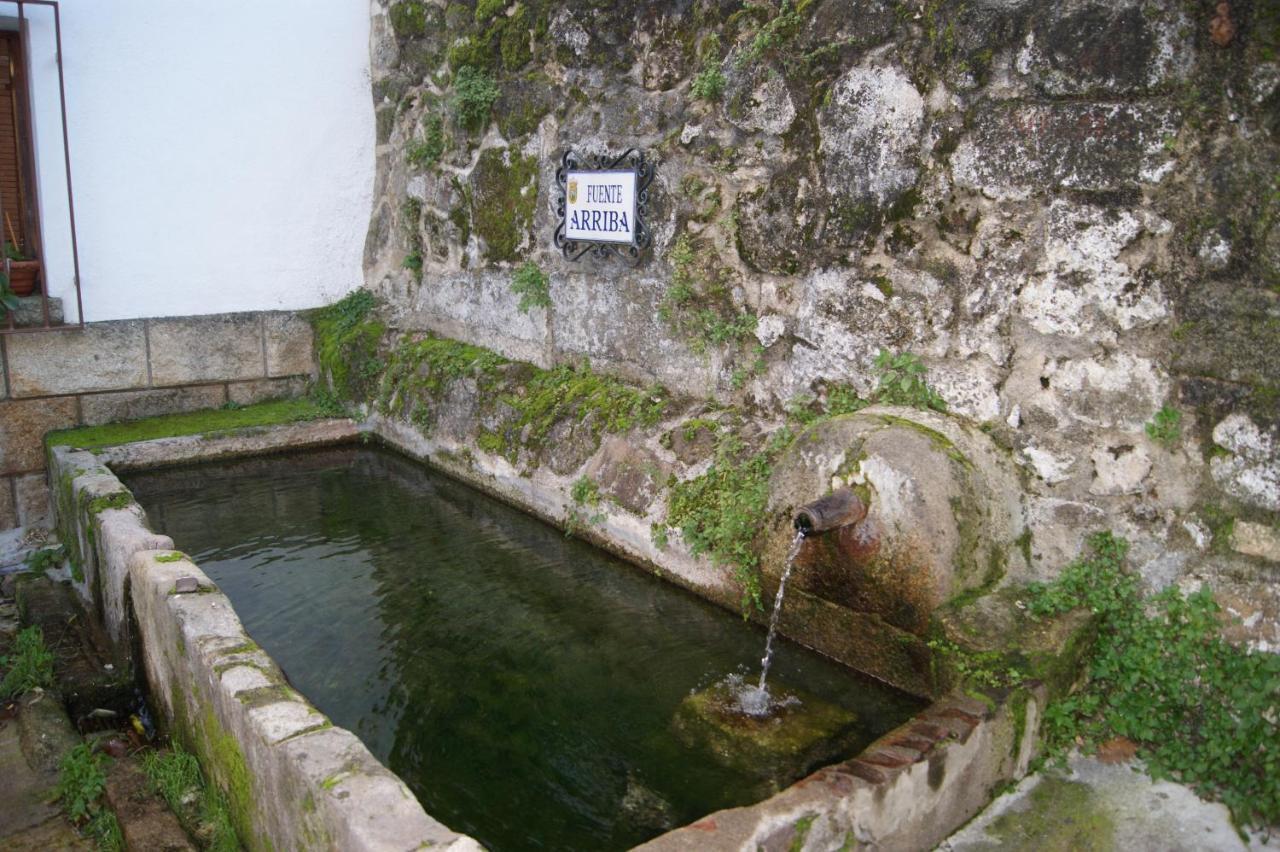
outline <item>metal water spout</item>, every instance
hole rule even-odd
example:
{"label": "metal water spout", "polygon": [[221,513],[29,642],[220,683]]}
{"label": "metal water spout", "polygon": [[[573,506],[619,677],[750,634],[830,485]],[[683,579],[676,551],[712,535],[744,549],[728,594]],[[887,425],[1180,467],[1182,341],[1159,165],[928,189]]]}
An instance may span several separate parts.
{"label": "metal water spout", "polygon": [[843,487],[798,509],[793,520],[793,526],[803,537],[859,523],[867,516],[868,509],[861,499],[848,487]]}

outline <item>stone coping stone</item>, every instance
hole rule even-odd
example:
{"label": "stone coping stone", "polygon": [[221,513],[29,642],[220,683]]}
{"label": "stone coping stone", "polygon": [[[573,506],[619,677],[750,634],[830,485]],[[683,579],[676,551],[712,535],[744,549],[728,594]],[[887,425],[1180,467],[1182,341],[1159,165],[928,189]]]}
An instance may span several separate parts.
{"label": "stone coping stone", "polygon": [[307,421],[259,427],[246,427],[225,432],[157,439],[113,446],[102,450],[99,458],[113,470],[125,471],[203,461],[209,461],[264,454],[278,451],[310,448],[353,441],[361,434],[355,423],[348,418]]}

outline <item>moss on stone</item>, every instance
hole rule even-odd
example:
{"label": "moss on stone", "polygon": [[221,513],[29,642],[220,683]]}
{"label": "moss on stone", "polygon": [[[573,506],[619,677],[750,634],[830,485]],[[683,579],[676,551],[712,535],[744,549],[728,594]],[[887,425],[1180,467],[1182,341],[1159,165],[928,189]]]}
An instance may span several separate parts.
{"label": "moss on stone", "polygon": [[1083,783],[1047,775],[1028,796],[1030,806],[1023,810],[1011,810],[994,819],[987,828],[987,833],[1000,841],[1000,848],[1007,850],[1034,850],[1038,852],[1073,852],[1084,849],[1110,849],[1114,847],[1115,822],[1090,787]]}
{"label": "moss on stone", "polygon": [[353,292],[336,303],[311,312],[310,318],[314,333],[316,356],[322,371],[328,375],[336,392],[347,398],[360,398],[371,380],[381,371],[382,365],[377,356],[378,348],[386,329],[384,323],[375,316],[376,298],[366,290],[360,289]]}
{"label": "moss on stone", "polygon": [[808,814],[796,821],[794,825],[794,831],[788,852],[802,852],[807,837],[817,816],[816,814]]}
{"label": "moss on stone", "polygon": [[134,503],[133,495],[125,489],[114,493],[93,498],[87,505],[86,510],[90,516],[96,515],[108,509],[122,509]]}
{"label": "moss on stone", "polygon": [[812,695],[801,693],[778,684],[771,685],[771,693],[778,697],[794,695],[801,700],[794,703],[784,702],[765,718],[749,716],[739,711],[737,693],[728,684],[721,683],[687,696],[676,711],[672,727],[679,739],[689,747],[699,749],[712,760],[751,774],[780,781],[803,772],[816,762],[840,753],[845,737],[856,727],[857,717],[853,712]]}
{"label": "moss on stone", "polygon": [[155,557],[155,561],[161,563],[171,563],[190,559],[187,555],[179,551],[171,551],[171,552],[160,554]]}
{"label": "moss on stone", "polygon": [[45,438],[48,446],[70,446],[88,449],[162,438],[202,434],[212,431],[271,425],[318,419],[329,415],[327,411],[307,398],[266,402],[235,409],[214,409],[153,417],[133,421],[52,432]]}
{"label": "moss on stone", "polygon": [[[491,387],[498,369],[508,363],[507,359],[489,350],[452,340],[430,336],[418,339],[406,336],[387,355],[385,369],[380,380],[376,400],[377,408],[385,414],[402,414],[412,402],[416,423],[419,412],[430,413],[430,407],[422,404],[428,400],[437,399],[453,381],[465,377],[479,378],[486,387]],[[422,429],[429,427],[429,419],[417,424]]]}
{"label": "moss on stone", "polygon": [[1014,728],[1013,737],[1009,756],[1016,762],[1021,754],[1022,742],[1026,732],[1027,708],[1030,698],[1030,693],[1025,689],[1019,688],[1009,695],[1006,703]]}
{"label": "moss on stone", "polygon": [[530,47],[530,38],[528,14],[523,5],[517,5],[515,13],[509,17],[501,20],[501,31],[498,38],[503,67],[509,71],[518,70],[532,59],[532,51]]}
{"label": "moss on stone", "polygon": [[426,9],[424,3],[419,0],[402,0],[390,8],[389,13],[392,26],[397,35],[403,38],[419,37],[426,33]]}
{"label": "moss on stone", "polygon": [[949,660],[946,653],[935,653],[935,664],[940,684],[965,680],[966,670],[978,665],[1010,681],[1039,681],[1045,684],[1051,698],[1068,694],[1081,675],[1096,638],[1095,617],[1086,610],[1076,610],[1051,617],[1033,618],[1020,603],[1028,594],[1025,588],[1008,587],[958,603],[950,602],[935,613],[933,649],[950,648],[962,658]]}
{"label": "moss on stone", "polygon": [[471,176],[471,221],[476,234],[484,241],[484,253],[487,261],[515,261],[523,244],[530,238],[537,195],[537,158],[523,156],[515,149],[491,148],[483,151]]}
{"label": "moss on stone", "polygon": [[911,429],[929,438],[932,443],[954,461],[972,470],[973,465],[947,436],[940,432],[911,419],[885,414],[877,414],[878,419],[888,425],[898,426]]}
{"label": "moss on stone", "polygon": [[223,729],[211,707],[206,707],[201,721],[204,742],[214,769],[212,774],[220,782],[228,801],[232,822],[241,839],[259,837],[255,824],[257,811],[251,776],[242,751],[234,736]]}

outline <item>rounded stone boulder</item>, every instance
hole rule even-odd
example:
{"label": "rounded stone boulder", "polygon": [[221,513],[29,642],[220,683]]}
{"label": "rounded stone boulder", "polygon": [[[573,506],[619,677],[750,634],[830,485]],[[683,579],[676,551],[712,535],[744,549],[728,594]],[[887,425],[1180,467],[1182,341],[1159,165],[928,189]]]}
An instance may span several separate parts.
{"label": "rounded stone boulder", "polygon": [[942,414],[895,407],[879,406],[818,423],[799,436],[779,461],[771,478],[763,566],[775,585],[794,534],[793,519],[799,508],[841,487],[850,487],[868,507],[863,521],[807,536],[797,555],[790,583],[797,589],[850,610],[876,616],[897,629],[924,636],[934,611],[957,596],[990,590],[1028,572],[1025,552],[1029,543],[1018,476],[1009,455],[974,426]]}

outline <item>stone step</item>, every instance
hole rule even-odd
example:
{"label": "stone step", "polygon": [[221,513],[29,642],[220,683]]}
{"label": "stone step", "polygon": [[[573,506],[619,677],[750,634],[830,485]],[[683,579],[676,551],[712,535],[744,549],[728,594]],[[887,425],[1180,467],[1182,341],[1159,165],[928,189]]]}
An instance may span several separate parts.
{"label": "stone step", "polygon": [[58,808],[50,802],[57,779],[56,773],[38,770],[32,767],[23,749],[19,718],[0,718],[0,848],[11,848],[10,837],[30,830],[49,820],[61,817]]}
{"label": "stone step", "polygon": [[25,694],[19,699],[17,720],[21,749],[28,764],[34,771],[56,776],[64,755],[82,741],[68,718],[62,702],[57,693],[37,688]]}
{"label": "stone step", "polygon": [[126,757],[114,761],[109,768],[106,789],[106,799],[118,820],[127,849],[151,852],[194,852],[195,848],[181,826],[177,818],[162,799],[150,791],[147,778],[136,760]]}
{"label": "stone step", "polygon": [[59,541],[52,531],[37,527],[18,527],[0,531],[0,575],[8,574],[22,571],[26,569],[25,561],[28,555],[35,550],[56,545]]}

